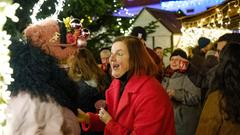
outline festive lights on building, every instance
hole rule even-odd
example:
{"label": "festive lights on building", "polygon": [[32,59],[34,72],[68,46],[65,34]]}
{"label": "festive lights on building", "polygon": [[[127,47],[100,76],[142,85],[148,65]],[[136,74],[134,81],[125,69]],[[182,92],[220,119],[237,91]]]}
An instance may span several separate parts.
{"label": "festive lights on building", "polygon": [[194,26],[202,27],[205,26],[215,28],[215,27],[222,28],[228,28],[228,27],[231,23],[231,15],[234,14],[239,14],[238,11],[240,11],[240,5],[239,0],[232,0],[234,1],[230,1],[225,5],[220,8],[216,8],[215,11],[215,13],[210,14],[200,19],[192,21],[187,21],[182,23],[183,26],[187,28],[190,28]]}
{"label": "festive lights on building", "polygon": [[230,17],[239,14],[238,11],[240,11],[240,4],[239,0],[232,0],[234,1],[230,1],[224,5],[217,7],[214,12],[199,19],[196,19],[192,21],[186,21],[182,20],[182,30],[181,28],[182,34],[179,44],[176,46],[184,48],[187,46],[194,46],[197,44],[197,40],[202,36],[207,37],[213,42],[217,40],[220,36],[226,33],[230,33],[233,31],[229,29],[232,21]]}
{"label": "festive lights on building", "polygon": [[231,33],[232,31],[228,29],[220,28],[211,28],[197,27],[187,28],[183,27],[181,30],[182,34],[179,44],[175,47],[179,47],[185,49],[189,46],[191,46],[193,47],[197,45],[197,42],[200,37],[205,37],[209,38],[212,42],[216,41],[219,37],[226,33]]}
{"label": "festive lights on building", "polygon": [[3,32],[3,27],[7,19],[7,17],[12,19],[12,21],[16,22],[19,20],[18,19],[15,15],[15,11],[19,6],[20,5],[16,3],[12,4],[11,1],[7,0],[2,0],[0,3],[0,19],[1,17],[0,26],[0,44],[1,42],[0,49],[0,63],[1,67],[0,74],[0,134],[3,135],[7,135],[8,133],[8,131],[6,125],[6,118],[8,114],[6,113],[6,109],[7,105],[6,104],[10,97],[10,92],[6,91],[7,89],[7,85],[9,85],[13,80],[11,77],[12,72],[13,72],[11,68],[10,69],[9,60],[10,60],[8,47],[11,43],[10,38],[11,36],[6,33],[8,32],[4,31]]}
{"label": "festive lights on building", "polygon": [[200,12],[204,11],[209,7],[220,4],[225,0],[190,0],[192,1],[188,0],[182,0],[180,1],[173,1],[161,2],[160,5],[160,9],[172,11],[176,11],[180,9],[186,13],[186,11],[184,10],[195,8],[193,9],[198,10],[194,12]]}
{"label": "festive lights on building", "polygon": [[[115,16],[130,17],[136,16],[144,7],[147,7],[157,9],[172,11],[178,11],[179,9],[183,11],[186,15],[192,15],[204,11],[208,8],[213,6],[221,4],[225,0],[172,0],[170,1],[166,1],[155,4],[146,5],[142,6],[138,6],[121,9],[116,10],[116,13],[114,13]],[[192,12],[187,11],[189,10],[192,10]],[[239,11],[240,13],[240,10]]]}

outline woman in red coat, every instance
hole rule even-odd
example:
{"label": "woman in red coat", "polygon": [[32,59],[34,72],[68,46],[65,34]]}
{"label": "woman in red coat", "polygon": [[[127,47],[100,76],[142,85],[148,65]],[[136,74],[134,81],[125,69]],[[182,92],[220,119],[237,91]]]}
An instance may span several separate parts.
{"label": "woman in red coat", "polygon": [[138,38],[130,36],[125,37],[119,37],[114,42],[111,49],[110,63],[112,71],[112,76],[115,78],[106,92],[106,108],[99,111],[99,114],[85,113],[79,109],[79,120],[85,128],[85,130],[104,130],[104,135],[175,135],[174,118],[172,106],[168,96],[161,85],[154,76],[157,72],[157,65],[153,61],[142,42]]}

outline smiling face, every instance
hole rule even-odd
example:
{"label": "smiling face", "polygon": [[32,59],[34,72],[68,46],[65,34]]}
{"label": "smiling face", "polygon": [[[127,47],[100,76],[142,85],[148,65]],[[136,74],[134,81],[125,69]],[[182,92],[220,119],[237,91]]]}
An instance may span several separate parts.
{"label": "smiling face", "polygon": [[173,70],[178,70],[179,68],[179,60],[177,56],[172,56],[170,60],[170,68]]}
{"label": "smiling face", "polygon": [[101,63],[104,64],[108,64],[109,62],[109,58],[111,54],[110,50],[105,49],[107,50],[102,50],[100,53]]}
{"label": "smiling face", "polygon": [[111,55],[109,59],[112,71],[112,76],[115,78],[119,78],[125,74],[129,69],[129,55],[127,46],[123,43],[125,42],[118,41],[118,42],[113,43],[111,50]]}

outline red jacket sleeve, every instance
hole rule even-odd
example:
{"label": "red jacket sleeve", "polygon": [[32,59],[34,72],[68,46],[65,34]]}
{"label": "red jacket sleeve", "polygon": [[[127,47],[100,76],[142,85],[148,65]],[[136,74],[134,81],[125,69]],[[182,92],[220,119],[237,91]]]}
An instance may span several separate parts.
{"label": "red jacket sleeve", "polygon": [[87,124],[84,122],[80,123],[82,124],[82,129],[85,131],[93,130],[94,131],[103,131],[105,126],[105,124],[100,120],[98,115],[94,113],[88,112],[88,113],[90,117],[90,122],[91,123]]}

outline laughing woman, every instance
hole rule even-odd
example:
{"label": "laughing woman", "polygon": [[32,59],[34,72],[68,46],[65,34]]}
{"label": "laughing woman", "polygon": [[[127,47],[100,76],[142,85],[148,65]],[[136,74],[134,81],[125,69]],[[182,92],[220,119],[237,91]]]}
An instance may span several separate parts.
{"label": "laughing woman", "polygon": [[85,130],[104,130],[104,135],[125,135],[129,134],[138,135],[175,135],[174,118],[172,106],[168,96],[159,82],[155,78],[154,76],[157,72],[157,66],[149,55],[145,47],[139,39],[131,36],[119,37],[113,43],[111,50],[110,63],[112,71],[112,76],[115,78],[106,92],[106,109],[102,108],[99,112],[99,114],[87,113],[79,110],[79,120],[85,128]]}

